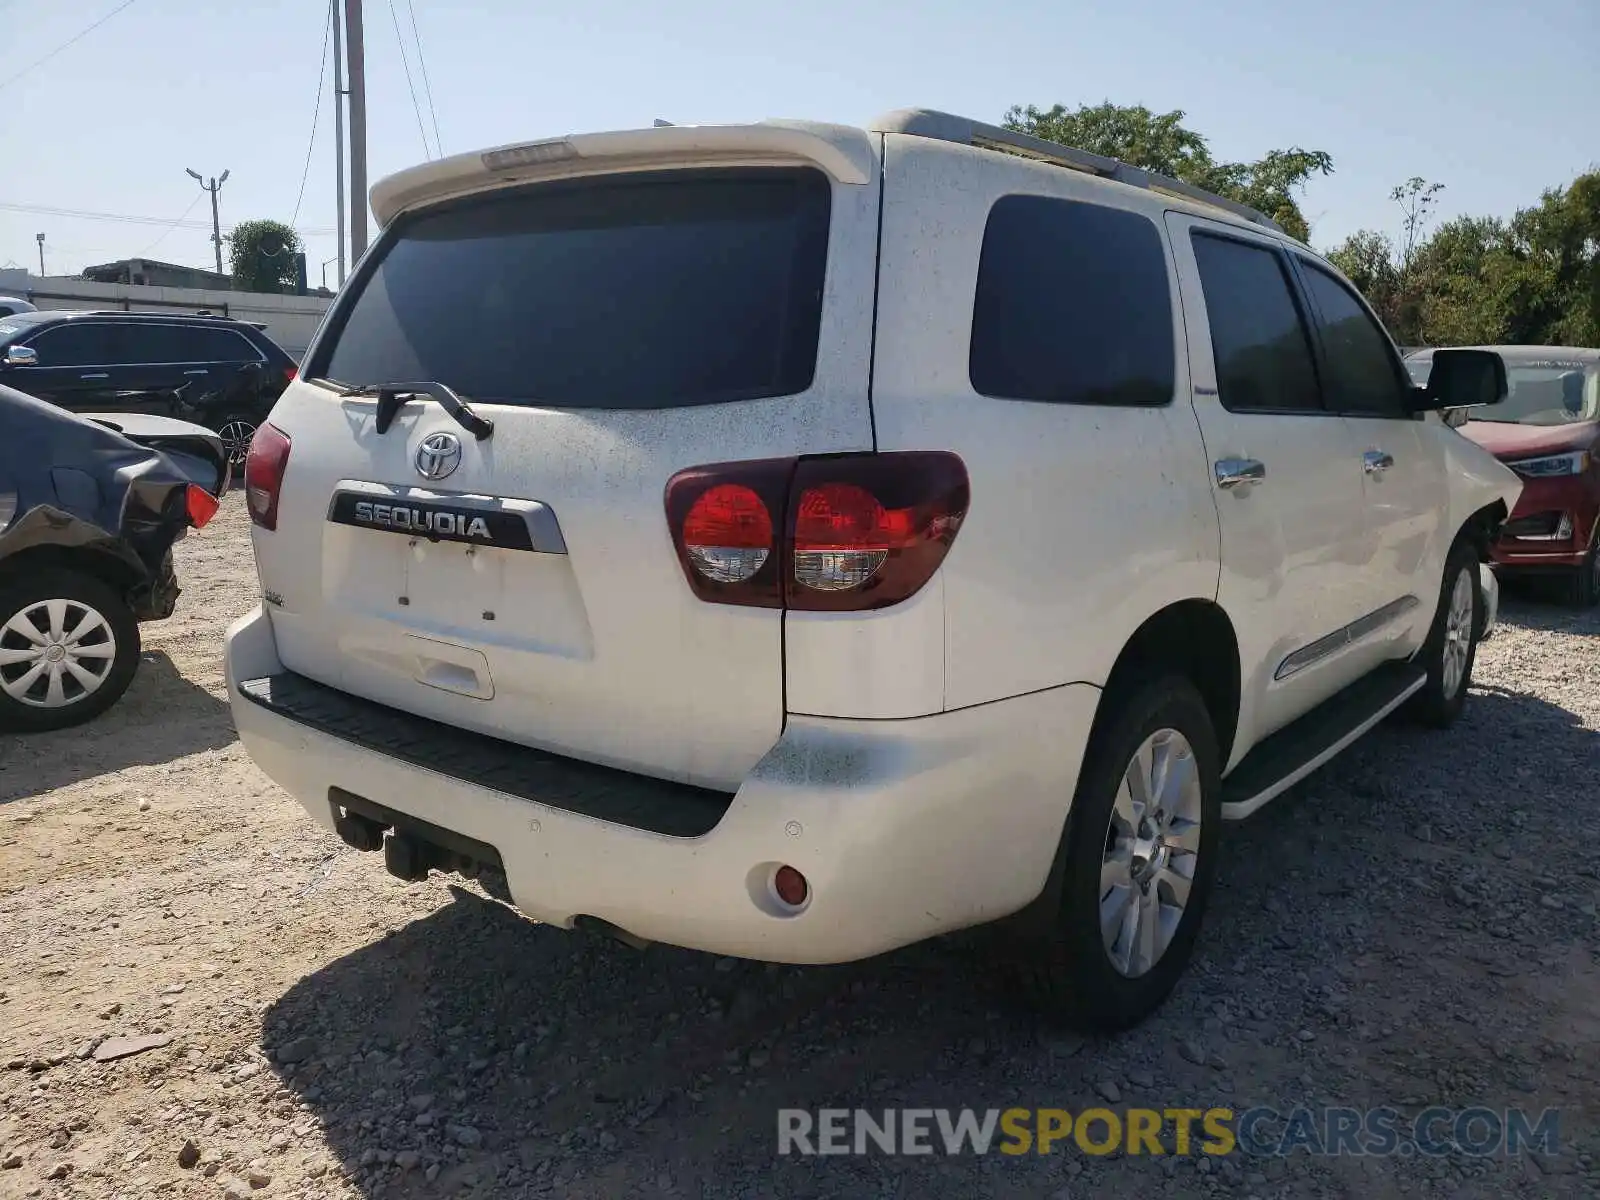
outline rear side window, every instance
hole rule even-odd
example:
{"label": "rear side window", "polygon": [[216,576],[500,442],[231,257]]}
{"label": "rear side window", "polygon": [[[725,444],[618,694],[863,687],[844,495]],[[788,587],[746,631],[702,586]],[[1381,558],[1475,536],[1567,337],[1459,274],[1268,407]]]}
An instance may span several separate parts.
{"label": "rear side window", "polygon": [[191,328],[187,331],[192,353],[196,361],[225,363],[259,361],[262,356],[246,338],[236,331],[223,328]]}
{"label": "rear side window", "polygon": [[1197,233],[1192,238],[1208,317],[1220,399],[1232,411],[1323,412],[1308,335],[1279,255],[1265,247]]}
{"label": "rear side window", "polygon": [[831,193],[826,177],[811,168],[679,172],[551,185],[437,209],[399,224],[335,317],[306,374],[349,386],[424,380],[442,382],[469,398],[493,403],[598,409],[655,409],[796,394],[810,388],[817,360]]}
{"label": "rear side window", "polygon": [[995,398],[1096,405],[1158,406],[1171,402],[1175,384],[1174,339],[1170,290],[1163,243],[1155,224],[1139,214],[1080,202],[1037,196],[1015,195],[1002,198],[992,207],[985,230],[977,280],[969,358],[969,377],[975,392]]}

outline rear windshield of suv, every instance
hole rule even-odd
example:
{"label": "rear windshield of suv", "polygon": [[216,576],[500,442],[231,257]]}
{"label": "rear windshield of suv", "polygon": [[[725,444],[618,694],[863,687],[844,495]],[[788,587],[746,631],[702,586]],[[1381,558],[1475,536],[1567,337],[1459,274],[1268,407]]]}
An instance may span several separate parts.
{"label": "rear windshield of suv", "polygon": [[349,387],[422,380],[444,383],[469,399],[490,403],[590,409],[655,409],[796,394],[810,388],[817,360],[831,192],[826,178],[810,168],[677,172],[557,184],[460,202],[397,222],[335,315],[306,375]]}

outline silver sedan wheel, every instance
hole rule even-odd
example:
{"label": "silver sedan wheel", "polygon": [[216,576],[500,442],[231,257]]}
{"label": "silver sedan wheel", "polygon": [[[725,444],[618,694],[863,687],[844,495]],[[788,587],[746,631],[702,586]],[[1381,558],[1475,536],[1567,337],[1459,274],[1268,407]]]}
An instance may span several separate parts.
{"label": "silver sedan wheel", "polygon": [[1457,574],[1446,615],[1442,660],[1441,684],[1444,697],[1453,700],[1464,684],[1472,643],[1474,614],[1473,593],[1474,584],[1470,571],[1462,570]]}
{"label": "silver sedan wheel", "polygon": [[1118,790],[1107,827],[1101,871],[1099,916],[1104,947],[1112,966],[1124,977],[1137,978],[1149,972],[1167,951],[1185,912],[1198,863],[1203,815],[1201,780],[1192,747],[1180,731],[1163,728],[1147,737],[1128,764]]}
{"label": "silver sedan wheel", "polygon": [[38,601],[10,616],[0,628],[0,690],[17,703],[37,708],[58,709],[81,702],[100,689],[112,671],[117,653],[116,637],[109,623],[101,613],[80,601],[59,598]]}

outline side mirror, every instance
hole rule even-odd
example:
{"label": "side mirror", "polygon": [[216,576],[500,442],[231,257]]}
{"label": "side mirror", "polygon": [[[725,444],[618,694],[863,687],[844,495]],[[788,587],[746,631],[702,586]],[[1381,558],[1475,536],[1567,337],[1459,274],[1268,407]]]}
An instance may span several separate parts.
{"label": "side mirror", "polygon": [[38,359],[37,351],[30,347],[24,346],[12,346],[7,348],[4,358],[5,366],[20,367],[37,365]]}
{"label": "side mirror", "polygon": [[1505,366],[1501,356],[1491,351],[1464,349],[1440,349],[1433,352],[1431,369],[1426,386],[1413,392],[1413,410],[1419,412],[1468,408],[1501,403],[1509,393]]}

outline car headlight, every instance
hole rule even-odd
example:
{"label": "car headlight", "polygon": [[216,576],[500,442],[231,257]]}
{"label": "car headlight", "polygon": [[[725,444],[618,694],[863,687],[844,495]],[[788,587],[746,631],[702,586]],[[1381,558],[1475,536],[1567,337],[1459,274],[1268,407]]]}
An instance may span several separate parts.
{"label": "car headlight", "polygon": [[1506,464],[1518,473],[1529,478],[1544,478],[1577,475],[1587,470],[1592,462],[1591,454],[1587,449],[1563,454],[1510,462]]}

